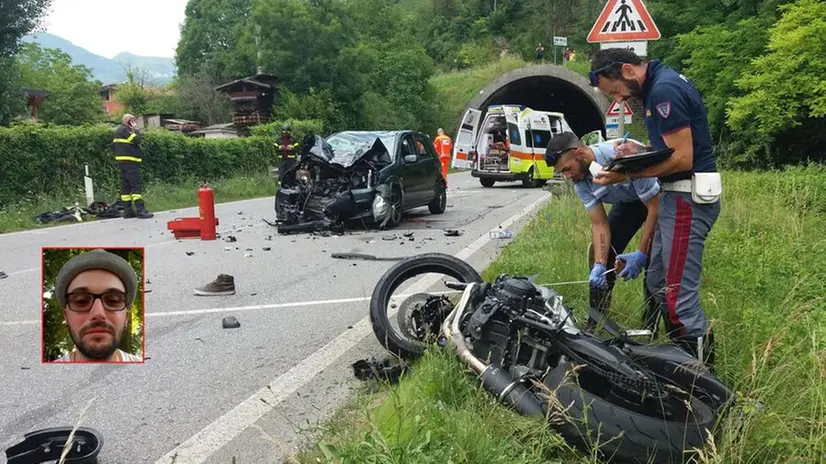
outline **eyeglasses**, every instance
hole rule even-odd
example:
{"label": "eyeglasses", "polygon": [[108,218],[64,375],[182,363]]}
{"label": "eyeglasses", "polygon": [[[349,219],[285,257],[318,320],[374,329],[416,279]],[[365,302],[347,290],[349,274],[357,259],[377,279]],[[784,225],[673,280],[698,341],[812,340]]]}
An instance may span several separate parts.
{"label": "eyeglasses", "polygon": [[97,294],[89,292],[75,292],[67,294],[67,301],[69,309],[74,312],[86,312],[90,311],[96,299],[100,299],[105,310],[115,312],[125,310],[127,301],[125,293],[118,291],[108,291],[101,294]]}
{"label": "eyeglasses", "polygon": [[612,61],[608,64],[596,70],[589,72],[589,76],[592,87],[598,87],[599,82],[599,78],[598,73],[599,73],[611,67],[616,64],[626,64],[623,62]]}

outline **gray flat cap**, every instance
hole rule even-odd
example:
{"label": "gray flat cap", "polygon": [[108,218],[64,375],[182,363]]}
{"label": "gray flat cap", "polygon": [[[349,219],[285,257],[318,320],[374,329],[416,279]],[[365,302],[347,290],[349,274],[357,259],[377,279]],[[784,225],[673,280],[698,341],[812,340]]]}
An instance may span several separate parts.
{"label": "gray flat cap", "polygon": [[69,285],[78,274],[90,270],[105,270],[117,275],[123,283],[127,293],[127,308],[133,304],[136,296],[137,288],[137,277],[135,271],[127,261],[119,256],[101,249],[96,249],[76,256],[65,263],[59,272],[56,281],[55,293],[61,308],[66,308],[66,293]]}

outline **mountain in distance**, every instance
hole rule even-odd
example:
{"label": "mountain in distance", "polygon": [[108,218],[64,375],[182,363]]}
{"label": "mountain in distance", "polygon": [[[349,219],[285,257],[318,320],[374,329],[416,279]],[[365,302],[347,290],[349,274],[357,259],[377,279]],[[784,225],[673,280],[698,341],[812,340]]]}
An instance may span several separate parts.
{"label": "mountain in distance", "polygon": [[83,65],[91,69],[93,78],[101,81],[104,85],[126,81],[126,72],[127,66],[138,68],[147,74],[147,84],[160,85],[165,85],[174,77],[175,71],[174,58],[138,56],[127,52],[120,53],[111,59],[96,55],[81,47],[75,45],[69,41],[49,33],[40,33],[32,35],[28,35],[23,38],[23,42],[35,42],[43,48],[53,48],[60,49],[71,57],[73,64]]}

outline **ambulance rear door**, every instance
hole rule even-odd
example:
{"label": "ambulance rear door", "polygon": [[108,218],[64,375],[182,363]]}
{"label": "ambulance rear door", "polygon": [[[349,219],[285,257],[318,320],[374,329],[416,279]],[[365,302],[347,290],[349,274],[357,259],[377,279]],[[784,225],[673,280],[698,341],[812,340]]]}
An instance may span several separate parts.
{"label": "ambulance rear door", "polygon": [[520,115],[522,112],[522,108],[515,106],[504,106],[507,126],[507,135],[509,146],[509,171],[515,173],[526,172],[529,168],[530,158],[526,152],[525,143],[522,135],[524,128],[520,120]]}
{"label": "ambulance rear door", "polygon": [[462,169],[472,168],[472,157],[471,155],[476,147],[476,142],[480,121],[481,111],[472,108],[468,108],[462,120],[462,122],[455,140],[452,159],[452,164],[453,168]]}

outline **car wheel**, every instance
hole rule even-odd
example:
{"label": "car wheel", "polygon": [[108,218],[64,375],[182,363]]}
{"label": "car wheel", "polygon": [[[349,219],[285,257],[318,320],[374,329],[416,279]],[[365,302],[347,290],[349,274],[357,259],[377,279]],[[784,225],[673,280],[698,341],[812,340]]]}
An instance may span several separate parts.
{"label": "car wheel", "polygon": [[392,190],[390,201],[390,210],[389,215],[390,215],[386,224],[386,228],[395,228],[402,222],[403,202],[401,188],[398,186],[394,186]]}
{"label": "car wheel", "polygon": [[523,180],[522,182],[524,187],[529,188],[533,188],[537,187],[538,183],[538,180],[533,176],[535,176],[535,172],[534,168],[531,168],[528,173],[528,178]]}
{"label": "car wheel", "polygon": [[432,200],[428,206],[429,210],[432,214],[441,214],[445,212],[447,203],[446,187],[443,182],[439,181],[437,184],[437,196]]}
{"label": "car wheel", "polygon": [[488,188],[493,187],[494,183],[496,182],[492,179],[480,178],[480,184],[484,187]]}

